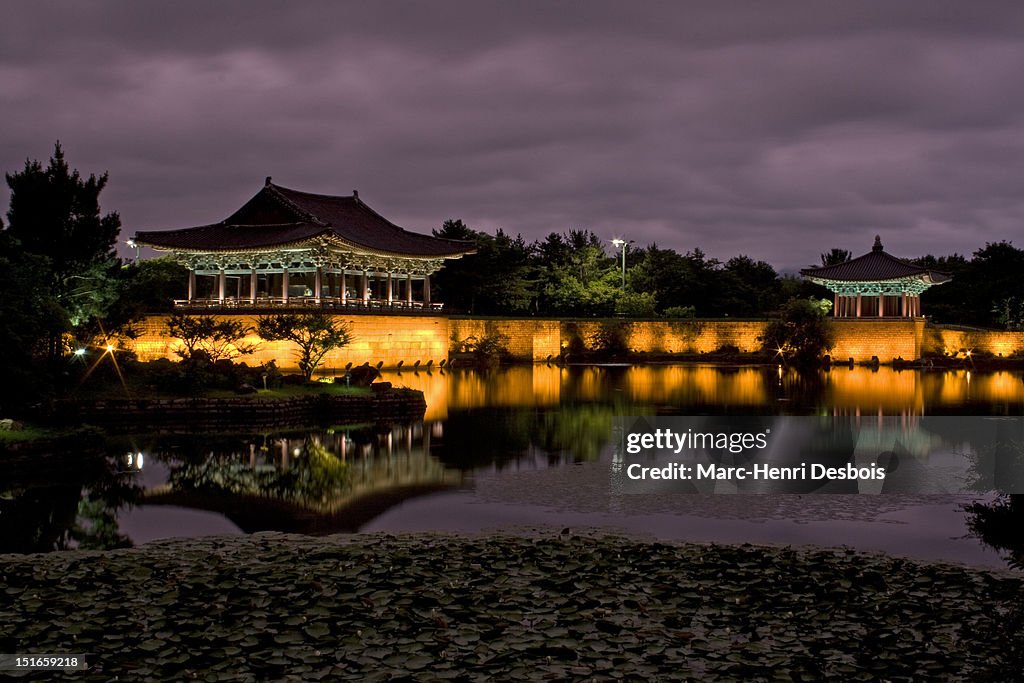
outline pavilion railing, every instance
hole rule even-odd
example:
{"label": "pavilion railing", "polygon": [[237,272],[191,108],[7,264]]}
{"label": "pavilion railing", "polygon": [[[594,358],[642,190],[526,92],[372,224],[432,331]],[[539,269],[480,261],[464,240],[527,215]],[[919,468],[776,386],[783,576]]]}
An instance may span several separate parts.
{"label": "pavilion railing", "polygon": [[376,312],[436,313],[442,310],[444,304],[439,302],[419,302],[351,299],[343,301],[335,297],[322,297],[318,300],[314,297],[290,297],[286,300],[282,297],[259,297],[255,299],[227,297],[225,299],[211,298],[174,299],[175,309],[198,310],[253,309],[317,309]]}

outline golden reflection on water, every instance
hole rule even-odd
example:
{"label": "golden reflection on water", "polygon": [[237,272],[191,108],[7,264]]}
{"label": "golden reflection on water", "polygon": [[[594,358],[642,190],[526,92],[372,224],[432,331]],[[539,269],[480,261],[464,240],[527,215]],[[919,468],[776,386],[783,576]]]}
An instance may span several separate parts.
{"label": "golden reflection on water", "polygon": [[425,392],[427,403],[426,421],[445,419],[449,412],[488,407],[549,407],[572,402],[628,403],[642,406],[689,407],[775,407],[786,401],[817,406],[828,412],[840,414],[926,414],[931,407],[951,408],[968,404],[1005,404],[1009,412],[1024,413],[1024,383],[1020,373],[1005,371],[982,373],[965,369],[929,371],[837,367],[825,372],[799,373],[793,369],[765,366],[727,367],[704,365],[583,366],[564,367],[539,365],[510,367],[484,371],[469,369],[412,373],[384,372],[384,380]]}

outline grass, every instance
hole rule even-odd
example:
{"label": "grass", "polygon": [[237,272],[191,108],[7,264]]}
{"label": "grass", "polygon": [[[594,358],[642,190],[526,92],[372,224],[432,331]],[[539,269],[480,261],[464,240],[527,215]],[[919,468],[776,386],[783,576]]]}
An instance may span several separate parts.
{"label": "grass", "polygon": [[16,430],[0,430],[0,443],[19,443],[33,441],[46,438],[56,438],[67,432],[60,430],[55,430],[25,425],[22,429]]}

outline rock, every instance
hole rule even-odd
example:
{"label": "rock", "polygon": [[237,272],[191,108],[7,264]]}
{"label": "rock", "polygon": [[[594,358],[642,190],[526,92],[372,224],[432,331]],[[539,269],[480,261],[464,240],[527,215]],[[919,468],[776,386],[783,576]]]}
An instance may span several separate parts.
{"label": "rock", "polygon": [[8,418],[6,419],[0,419],[0,431],[23,431],[23,424],[13,419]]}
{"label": "rock", "polygon": [[236,393],[244,395],[249,395],[257,393],[257,388],[250,384],[242,384],[236,389]]}
{"label": "rock", "polygon": [[377,369],[369,366],[362,366],[351,369],[350,374],[351,379],[351,386],[368,387],[380,374]]}

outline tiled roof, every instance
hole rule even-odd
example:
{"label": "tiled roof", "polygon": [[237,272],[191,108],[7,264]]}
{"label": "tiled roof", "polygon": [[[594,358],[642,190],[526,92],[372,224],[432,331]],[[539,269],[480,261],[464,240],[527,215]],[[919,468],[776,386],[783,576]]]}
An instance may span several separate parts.
{"label": "tiled roof", "polygon": [[203,251],[227,251],[275,246],[304,241],[322,234],[333,234],[345,241],[372,251],[401,255],[428,257],[458,256],[476,250],[471,242],[451,240],[410,232],[390,222],[361,201],[356,192],[351,196],[328,196],[297,191],[272,184],[268,178],[265,186],[236,212],[220,223],[178,230],[138,232],[134,239],[138,243],[160,249],[183,249]]}
{"label": "tiled roof", "polygon": [[885,252],[881,244],[880,237],[876,236],[872,251],[860,257],[838,264],[801,270],[801,276],[812,278],[836,281],[877,281],[894,280],[909,277],[920,277],[934,284],[945,282],[951,279],[948,274],[914,265],[905,260],[893,256]]}
{"label": "tiled roof", "polygon": [[133,240],[140,244],[162,248],[193,250],[222,250],[226,251],[264,247],[272,247],[304,241],[321,234],[330,233],[330,228],[309,223],[271,223],[259,225],[230,224],[225,222],[210,225],[176,230],[139,232]]}

